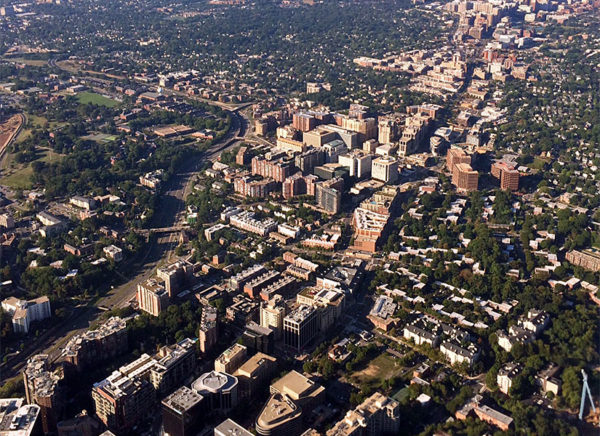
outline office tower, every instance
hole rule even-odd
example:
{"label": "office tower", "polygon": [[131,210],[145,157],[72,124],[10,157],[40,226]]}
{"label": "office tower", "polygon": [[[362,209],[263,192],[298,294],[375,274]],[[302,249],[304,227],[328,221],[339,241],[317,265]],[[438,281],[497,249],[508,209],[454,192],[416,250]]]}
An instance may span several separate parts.
{"label": "office tower", "polygon": [[317,336],[319,330],[317,310],[310,306],[302,305],[285,317],[283,323],[283,328],[284,342],[286,346],[293,348],[299,351]]}

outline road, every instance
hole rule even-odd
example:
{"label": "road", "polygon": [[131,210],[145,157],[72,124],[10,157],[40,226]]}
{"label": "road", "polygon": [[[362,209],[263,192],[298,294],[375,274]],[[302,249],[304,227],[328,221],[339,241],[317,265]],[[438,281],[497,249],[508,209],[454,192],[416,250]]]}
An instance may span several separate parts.
{"label": "road", "polygon": [[3,159],[6,152],[21,132],[24,126],[26,125],[27,121],[27,116],[23,113],[21,113],[17,115],[21,118],[20,125],[15,130],[4,146],[0,150],[0,162]]}
{"label": "road", "polygon": [[[19,354],[11,356],[6,362],[0,365],[2,383],[15,376],[24,368],[27,359],[36,354],[43,353],[49,354],[54,358],[58,357],[58,350],[74,335],[88,329],[91,323],[97,319],[102,312],[99,308],[117,308],[125,306],[135,295],[136,284],[153,275],[158,265],[171,256],[177,244],[177,235],[171,234],[151,239],[147,251],[132,269],[132,274],[123,285],[107,290],[106,294],[91,305],[74,308],[65,321],[45,332],[37,338],[31,340]],[[207,160],[214,161],[223,152],[236,146],[249,131],[247,118],[236,111],[231,111],[231,127],[225,136],[202,153],[196,155],[179,169],[177,173],[164,185],[151,227],[171,227],[177,223],[185,206],[185,199],[192,187],[193,177]]]}

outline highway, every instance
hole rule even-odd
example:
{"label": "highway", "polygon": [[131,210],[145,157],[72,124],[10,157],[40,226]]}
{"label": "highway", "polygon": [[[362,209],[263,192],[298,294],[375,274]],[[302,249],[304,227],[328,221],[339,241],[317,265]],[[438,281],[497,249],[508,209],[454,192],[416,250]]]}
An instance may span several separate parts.
{"label": "highway", "polygon": [[[126,306],[134,297],[137,284],[153,275],[161,262],[171,257],[177,244],[177,234],[169,234],[152,238],[146,252],[131,269],[131,274],[122,285],[106,290],[106,294],[91,305],[76,307],[63,322],[27,343],[21,352],[8,358],[6,362],[0,364],[0,379],[2,384],[20,372],[29,358],[35,354],[46,353],[57,359],[59,355],[58,350],[75,334],[88,329],[90,324],[97,319],[102,312],[99,308],[118,308]],[[230,129],[224,137],[204,151],[196,155],[185,164],[179,170],[163,187],[151,227],[170,227],[177,224],[185,207],[185,198],[192,188],[193,177],[207,160],[215,161],[222,152],[233,148],[242,141],[249,131],[247,118],[236,110],[229,112],[231,119]]]}

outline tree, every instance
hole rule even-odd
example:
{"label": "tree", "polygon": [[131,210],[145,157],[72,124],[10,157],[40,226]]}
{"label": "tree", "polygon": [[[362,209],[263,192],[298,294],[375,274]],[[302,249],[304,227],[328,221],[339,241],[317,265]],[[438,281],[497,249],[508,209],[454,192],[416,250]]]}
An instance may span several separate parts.
{"label": "tree", "polygon": [[579,406],[582,388],[582,384],[580,380],[580,372],[578,368],[572,367],[568,367],[563,371],[562,378],[562,397],[568,407],[575,409]]}

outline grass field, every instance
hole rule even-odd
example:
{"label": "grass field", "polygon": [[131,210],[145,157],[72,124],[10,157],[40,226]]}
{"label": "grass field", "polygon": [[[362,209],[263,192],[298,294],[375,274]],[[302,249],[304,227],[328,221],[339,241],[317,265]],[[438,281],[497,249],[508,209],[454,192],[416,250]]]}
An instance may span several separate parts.
{"label": "grass field", "polygon": [[[8,155],[5,164],[9,168],[3,171],[5,175],[0,180],[0,184],[16,189],[31,189],[31,177],[33,173],[33,169],[31,163],[24,165],[15,163],[12,155]],[[56,162],[62,158],[62,155],[56,153],[50,150],[40,150],[36,161],[40,161],[48,163]]]}
{"label": "grass field", "polygon": [[92,92],[82,92],[77,94],[77,98],[80,103],[85,104],[92,104],[109,107],[114,107],[120,104],[118,101],[108,98],[96,93]]}
{"label": "grass field", "polygon": [[81,138],[101,143],[109,143],[114,141],[118,139],[118,137],[114,135],[107,134],[101,133],[97,133],[95,134],[91,134],[83,137]]}

